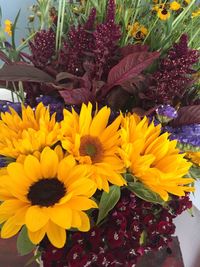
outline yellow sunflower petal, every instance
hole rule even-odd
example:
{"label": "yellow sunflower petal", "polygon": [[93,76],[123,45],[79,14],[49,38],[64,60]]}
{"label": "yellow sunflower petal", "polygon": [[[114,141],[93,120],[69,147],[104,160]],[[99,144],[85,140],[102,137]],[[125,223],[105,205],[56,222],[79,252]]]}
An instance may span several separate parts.
{"label": "yellow sunflower petal", "polygon": [[48,213],[46,211],[45,213],[45,208],[41,208],[37,206],[32,206],[28,208],[26,215],[25,222],[28,229],[33,232],[37,231],[43,227],[48,223],[49,219]]}
{"label": "yellow sunflower petal", "polygon": [[46,228],[48,227],[44,227],[39,230],[34,232],[31,232],[29,229],[28,231],[28,235],[30,239],[33,244],[39,244],[42,240],[44,237],[46,233]]}
{"label": "yellow sunflower petal", "polygon": [[81,228],[81,222],[82,224],[81,220],[80,213],[81,212],[74,210],[72,212],[72,225],[70,225],[74,228],[78,228],[78,230],[80,226]]}
{"label": "yellow sunflower petal", "polygon": [[79,212],[79,215],[81,219],[81,225],[78,229],[81,231],[85,232],[89,231],[90,227],[90,221],[88,215],[83,212]]}
{"label": "yellow sunflower petal", "polygon": [[110,112],[111,112],[109,108],[105,107],[103,107],[97,114],[93,119],[90,127],[90,131],[89,133],[93,136],[97,136],[101,135],[103,131],[106,127],[108,123],[109,115],[110,117]]}
{"label": "yellow sunflower petal", "polygon": [[16,225],[15,219],[14,215],[13,217],[10,217],[4,224],[1,230],[1,238],[9,238],[17,234],[21,228],[22,226],[20,225]]}
{"label": "yellow sunflower petal", "polygon": [[54,246],[58,248],[62,248],[65,244],[66,240],[66,233],[65,229],[62,228],[53,223],[54,222],[49,221],[47,228],[47,236],[49,240]]}
{"label": "yellow sunflower petal", "polygon": [[38,159],[35,157],[31,155],[27,156],[24,162],[24,169],[26,173],[26,176],[30,178],[33,181],[35,181],[42,177],[41,166]]}
{"label": "yellow sunflower petal", "polygon": [[69,209],[66,205],[61,205],[63,206],[55,206],[51,208],[48,210],[51,221],[57,225],[63,228],[67,229],[71,228],[72,215],[71,206],[71,204]]}
{"label": "yellow sunflower petal", "polygon": [[24,207],[25,207],[25,203],[22,202],[16,199],[12,199],[8,200],[2,203],[0,207],[0,223],[4,222],[6,220],[10,217],[14,215],[16,212],[18,210]]}
{"label": "yellow sunflower petal", "polygon": [[96,203],[92,200],[85,197],[79,196],[75,196],[66,203],[70,206],[71,209],[78,210],[87,210],[92,208],[96,208],[98,207]]}
{"label": "yellow sunflower petal", "polygon": [[41,165],[42,173],[44,178],[53,178],[57,176],[58,162],[58,157],[56,153],[48,147],[47,147],[42,151],[41,156]]}

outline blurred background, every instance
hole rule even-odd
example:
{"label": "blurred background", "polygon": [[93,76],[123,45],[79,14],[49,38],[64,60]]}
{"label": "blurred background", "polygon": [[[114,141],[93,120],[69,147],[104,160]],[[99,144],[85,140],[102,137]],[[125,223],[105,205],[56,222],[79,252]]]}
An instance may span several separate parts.
{"label": "blurred background", "polygon": [[21,10],[20,15],[18,22],[17,32],[16,39],[17,44],[18,44],[22,41],[20,40],[25,37],[26,31],[25,27],[26,27],[28,15],[30,14],[29,7],[35,3],[37,1],[31,0],[0,0],[0,5],[2,13],[2,23],[7,19],[13,22],[19,10]]}

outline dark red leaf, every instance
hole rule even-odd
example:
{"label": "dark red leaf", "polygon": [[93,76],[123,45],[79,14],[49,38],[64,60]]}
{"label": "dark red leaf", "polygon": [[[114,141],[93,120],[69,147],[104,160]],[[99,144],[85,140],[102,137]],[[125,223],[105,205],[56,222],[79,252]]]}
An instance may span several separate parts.
{"label": "dark red leaf", "polygon": [[12,62],[6,54],[2,51],[0,51],[0,59],[6,63],[9,64],[13,63]]}
{"label": "dark red leaf", "polygon": [[151,64],[155,59],[159,57],[159,52],[137,52],[127,56],[123,59],[115,66],[110,70],[107,83],[108,85],[107,91],[109,91],[112,87],[116,85],[120,85],[125,82],[135,77],[139,74]]}
{"label": "dark red leaf", "polygon": [[125,57],[126,56],[133,53],[140,52],[147,52],[149,48],[147,45],[140,45],[142,44],[133,45],[129,44],[131,45],[128,45],[124,47],[120,48],[120,51],[121,55]]}
{"label": "dark red leaf", "polygon": [[77,81],[81,79],[81,78],[77,76],[67,72],[60,72],[56,77],[56,81],[58,82],[62,82],[60,81],[68,79],[71,80],[77,80]]}
{"label": "dark red leaf", "polygon": [[192,106],[187,106],[183,107],[178,110],[178,117],[171,122],[171,125],[175,127],[190,124],[200,124],[200,105],[194,105]]}
{"label": "dark red leaf", "polygon": [[45,72],[31,65],[20,63],[15,63],[13,64],[8,65],[4,64],[4,65],[0,70],[0,80],[11,81],[21,81],[38,82],[42,82],[47,83],[54,82],[54,78],[49,75]]}
{"label": "dark red leaf", "polygon": [[93,96],[90,91],[86,88],[76,88],[78,89],[69,90],[67,89],[58,91],[64,100],[66,104],[70,104],[79,105],[83,103],[88,103],[89,101],[93,102]]}

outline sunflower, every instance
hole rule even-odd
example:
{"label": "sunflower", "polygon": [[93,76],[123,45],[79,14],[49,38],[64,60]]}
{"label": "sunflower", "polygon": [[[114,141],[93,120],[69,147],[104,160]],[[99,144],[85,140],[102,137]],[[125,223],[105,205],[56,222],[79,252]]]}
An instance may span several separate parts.
{"label": "sunflower", "polygon": [[184,157],[184,154],[180,154],[178,149],[176,149],[176,141],[169,141],[168,138],[169,134],[167,133],[161,134],[161,125],[154,126],[154,123],[149,124],[148,120],[145,116],[142,120],[136,115],[129,115],[123,119],[121,132],[122,146],[121,156],[126,164],[127,171],[131,173],[141,182],[154,192],[158,193],[165,201],[168,199],[168,193],[180,196],[184,196],[184,191],[193,191],[193,188],[189,186],[183,186],[193,182],[193,179],[186,178],[182,178],[188,171],[191,165]]}
{"label": "sunflower", "polygon": [[100,110],[92,118],[92,105],[90,102],[87,106],[83,104],[79,116],[73,109],[72,112],[64,109],[64,119],[61,123],[62,141],[62,145],[67,151],[69,153],[74,156],[79,163],[86,165],[90,173],[91,177],[97,185],[98,189],[102,189],[107,192],[109,191],[109,183],[121,186],[125,184],[125,181],[120,174],[122,171],[124,166],[117,154],[120,142],[118,129],[121,121],[121,116],[118,116],[109,126],[108,123],[111,111],[108,107],[104,107]]}
{"label": "sunflower", "polygon": [[10,108],[10,112],[1,113],[0,128],[0,155],[16,159],[25,157],[25,155],[37,153],[37,151],[41,151],[45,146],[51,146],[55,144],[58,140],[59,126],[55,119],[55,113],[50,117],[49,109],[45,107],[41,102],[35,110],[28,106],[26,107],[22,106],[22,111],[21,117],[14,109]]}
{"label": "sunflower", "polygon": [[89,198],[93,195],[96,189],[95,183],[88,178],[86,168],[80,165],[76,165],[75,159],[71,156],[66,157],[60,160],[56,152],[48,147],[45,147],[41,154],[40,159],[38,159],[32,155],[27,156],[23,164],[18,162],[10,163],[7,168],[7,175],[1,177],[1,182],[0,199],[5,201],[0,205],[0,223],[4,223],[1,232],[1,238],[7,238],[12,237],[20,230],[23,225],[27,226],[29,239],[36,245],[44,238],[45,234],[54,246],[59,248],[63,247],[66,241],[66,229],[75,228],[81,231],[88,231],[90,227],[89,219],[87,215],[84,211],[97,207],[96,203]]}

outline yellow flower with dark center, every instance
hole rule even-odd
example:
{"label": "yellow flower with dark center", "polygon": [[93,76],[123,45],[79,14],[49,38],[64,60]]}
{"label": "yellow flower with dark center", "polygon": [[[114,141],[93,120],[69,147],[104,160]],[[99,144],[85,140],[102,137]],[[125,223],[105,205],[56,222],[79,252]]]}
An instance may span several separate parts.
{"label": "yellow flower with dark center", "polygon": [[195,18],[200,16],[200,9],[196,10],[196,11],[192,13],[192,18]]}
{"label": "yellow flower with dark center", "polygon": [[160,8],[157,12],[157,16],[162,20],[165,21],[169,19],[170,17],[170,12],[165,8],[161,9]]}
{"label": "yellow flower with dark center", "polygon": [[7,170],[8,174],[0,177],[1,181],[0,190],[0,199],[4,201],[0,206],[0,223],[4,223],[1,232],[1,238],[9,238],[18,233],[23,225],[27,226],[29,239],[35,244],[39,244],[46,234],[49,240],[54,246],[59,248],[63,247],[66,242],[66,229],[76,228],[80,231],[87,231],[91,228],[88,216],[84,211],[97,207],[96,203],[89,198],[94,194],[96,187],[95,183],[88,178],[87,171],[84,166],[76,165],[75,159],[71,156],[66,157],[60,161],[56,152],[47,147],[42,152],[39,160],[35,157],[31,155],[27,156],[23,164],[14,162],[8,165]]}
{"label": "yellow flower with dark center", "polygon": [[90,172],[91,179],[97,184],[98,189],[102,189],[108,192],[109,190],[109,183],[121,186],[125,184],[125,181],[120,174],[123,170],[124,164],[117,155],[120,143],[119,134],[119,128],[121,120],[121,116],[117,117],[109,126],[108,123],[111,111],[108,107],[104,107],[100,110],[92,117],[92,106],[90,102],[87,106],[83,104],[79,116],[73,109],[72,112],[64,109],[64,119],[61,123],[62,141],[62,146],[66,149],[69,154],[73,155],[80,164],[85,164]]}
{"label": "yellow flower with dark center", "polygon": [[12,22],[9,20],[5,20],[4,23],[5,25],[4,30],[10,37],[12,34]]}
{"label": "yellow flower with dark center", "polygon": [[127,170],[133,174],[138,180],[154,192],[158,193],[165,202],[168,198],[168,193],[170,193],[179,196],[185,195],[185,191],[192,191],[195,189],[187,185],[193,181],[193,179],[187,178],[183,178],[184,175],[188,173],[191,163],[184,159],[184,154],[179,153],[179,151],[176,147],[177,142],[168,140],[169,133],[161,134],[161,125],[155,126],[152,122],[151,125],[145,116],[142,120],[136,115],[130,115],[125,117],[122,123],[121,135],[122,143],[122,148],[121,155],[126,165]]}
{"label": "yellow flower with dark center", "polygon": [[165,8],[165,4],[160,3],[155,5],[152,7],[152,10],[157,12],[161,9],[164,9]]}
{"label": "yellow flower with dark center", "polygon": [[181,7],[180,3],[176,2],[178,1],[174,1],[170,3],[170,9],[173,11],[178,11]]}
{"label": "yellow flower with dark center", "polygon": [[49,109],[45,107],[41,102],[34,111],[30,106],[26,107],[22,106],[22,113],[20,116],[14,109],[10,108],[10,112],[1,113],[0,128],[0,155],[22,160],[25,155],[37,153],[37,152],[42,150],[46,146],[52,146],[58,141],[59,125],[56,121],[55,114],[50,117]]}
{"label": "yellow flower with dark center", "polygon": [[195,164],[200,166],[200,152],[188,152],[187,154],[187,158],[188,158]]}
{"label": "yellow flower with dark center", "polygon": [[137,22],[136,21],[133,25],[129,25],[128,28],[129,34],[137,40],[142,40],[144,39],[148,32],[147,28],[143,25],[141,25]]}

